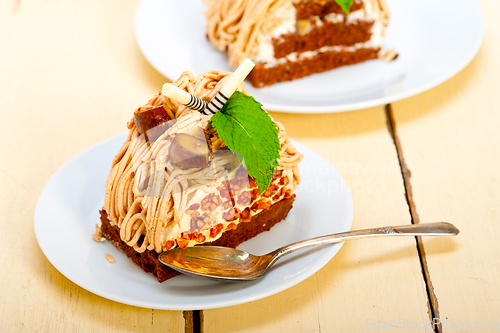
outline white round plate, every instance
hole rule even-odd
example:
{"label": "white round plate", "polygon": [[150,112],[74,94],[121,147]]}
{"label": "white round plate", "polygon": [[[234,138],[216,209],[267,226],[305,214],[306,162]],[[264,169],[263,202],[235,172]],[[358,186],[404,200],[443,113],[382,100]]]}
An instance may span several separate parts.
{"label": "white round plate", "polygon": [[[108,241],[101,243],[94,241],[91,236],[95,231],[95,224],[99,223],[99,213],[104,201],[105,182],[113,158],[126,138],[124,134],[102,142],[84,151],[63,165],[50,179],[41,193],[36,206],[34,223],[36,238],[44,254],[57,270],[79,286],[105,298],[126,304],[153,309],[180,310],[208,309],[235,305],[267,297],[291,287],[315,273],[331,260],[340,249],[342,244],[302,251],[283,259],[262,279],[250,282],[229,284],[182,275],[160,283],[150,274],[144,272]],[[242,244],[238,248],[257,254],[264,254],[289,243],[317,236],[350,230],[353,216],[353,208],[350,193],[341,176],[325,159],[299,143],[292,143],[306,156],[300,165],[302,181],[296,191],[297,196],[293,207],[286,219],[279,223],[270,230]],[[108,252],[116,259],[112,265],[104,257]]]}
{"label": "white round plate", "polygon": [[[403,99],[430,89],[455,75],[472,60],[480,48],[484,34],[484,21],[480,7],[475,0],[438,1],[432,0],[409,1],[405,0],[387,0],[391,15],[383,46],[385,50],[396,49],[399,55],[397,59],[391,62],[376,60],[340,68],[289,82],[279,83],[259,90],[247,84],[248,92],[269,111],[301,113],[316,113],[348,111],[380,105]],[[146,59],[162,74],[171,80],[177,79],[183,71],[190,70],[195,76],[212,69],[231,71],[226,55],[213,47],[206,37],[206,21],[203,14],[205,7],[202,0],[142,0],[137,10],[135,21],[135,33],[138,44]]]}

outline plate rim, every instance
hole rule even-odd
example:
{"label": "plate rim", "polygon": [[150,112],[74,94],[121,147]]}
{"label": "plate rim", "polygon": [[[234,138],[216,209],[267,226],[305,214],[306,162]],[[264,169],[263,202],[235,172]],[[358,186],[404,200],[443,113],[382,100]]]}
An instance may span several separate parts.
{"label": "plate rim", "polygon": [[[188,310],[211,309],[243,304],[262,299],[277,294],[302,282],[323,268],[336,255],[343,245],[343,242],[329,247],[330,250],[319,258],[314,265],[300,274],[300,278],[296,281],[292,279],[285,281],[276,287],[270,288],[266,288],[259,292],[242,297],[223,299],[216,302],[200,302],[195,305],[188,306],[184,305],[176,306],[170,303],[147,302],[139,299],[132,299],[128,296],[121,297],[106,290],[100,288],[94,284],[85,282],[85,279],[79,279],[76,274],[56,260],[47,246],[40,238],[42,233],[39,228],[43,228],[42,206],[49,192],[56,183],[57,178],[72,166],[70,165],[80,159],[85,155],[98,148],[120,139],[124,140],[127,133],[122,133],[101,141],[83,150],[65,162],[62,166],[58,168],[45,184],[38,197],[34,213],[34,227],[35,237],[42,252],[52,266],[66,278],[78,286],[98,296],[127,305],[151,309],[166,310]],[[349,231],[352,227],[354,210],[352,196],[350,190],[346,184],[344,179],[335,167],[329,163],[320,155],[306,146],[290,138],[292,143],[301,149],[306,150],[308,154],[314,154],[326,162],[333,171],[343,187],[346,191],[345,198],[348,204],[346,209]]]}

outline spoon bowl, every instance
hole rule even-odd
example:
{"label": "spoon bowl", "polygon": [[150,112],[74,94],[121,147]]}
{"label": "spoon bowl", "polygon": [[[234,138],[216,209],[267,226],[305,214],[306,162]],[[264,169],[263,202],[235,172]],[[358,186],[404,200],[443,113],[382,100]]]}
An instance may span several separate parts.
{"label": "spoon bowl", "polygon": [[164,252],[160,255],[160,261],[164,264],[180,272],[185,274],[229,281],[253,280],[263,276],[267,271],[273,252],[262,256],[257,256],[234,248],[215,246],[197,246],[183,249],[178,248]]}
{"label": "spoon bowl", "polygon": [[257,256],[234,248],[215,246],[195,246],[182,249],[178,248],[160,253],[159,260],[164,264],[178,271],[189,275],[225,281],[246,281],[253,280],[263,277],[277,260],[283,256],[298,250],[314,246],[337,243],[347,240],[380,236],[448,236],[457,235],[460,231],[453,225],[446,222],[407,225],[392,227],[393,226],[352,231],[317,237],[287,245],[262,256]]}

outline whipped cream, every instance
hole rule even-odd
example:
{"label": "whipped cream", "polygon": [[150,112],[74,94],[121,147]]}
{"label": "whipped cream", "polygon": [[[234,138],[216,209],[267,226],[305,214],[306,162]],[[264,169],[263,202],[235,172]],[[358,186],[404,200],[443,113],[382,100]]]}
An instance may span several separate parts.
{"label": "whipped cream", "polygon": [[[282,7],[269,17],[269,21],[280,20],[281,24],[263,30],[263,32],[258,38],[259,43],[257,54],[253,60],[257,63],[265,63],[265,67],[267,68],[288,62],[295,62],[311,58],[320,53],[327,52],[338,52],[342,51],[353,52],[361,48],[379,48],[382,44],[384,30],[384,26],[380,18],[380,12],[373,5],[371,1],[363,1],[365,7],[352,12],[346,16],[346,24],[355,24],[360,21],[370,22],[374,22],[370,30],[371,36],[370,40],[350,46],[336,45],[338,46],[326,46],[314,51],[298,52],[291,53],[284,57],[277,59],[274,55],[273,39],[287,34],[296,32],[296,28],[297,24],[295,8],[290,1],[287,6]],[[344,14],[331,13],[324,17],[324,21],[331,23],[340,23],[344,21]],[[311,26],[306,28],[302,33],[307,33],[315,27],[321,27],[324,23],[318,15],[308,20]]]}

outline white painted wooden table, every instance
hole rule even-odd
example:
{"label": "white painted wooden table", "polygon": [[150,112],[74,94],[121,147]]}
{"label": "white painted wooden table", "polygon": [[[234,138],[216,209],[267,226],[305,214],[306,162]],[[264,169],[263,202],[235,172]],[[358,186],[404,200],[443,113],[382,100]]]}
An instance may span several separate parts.
{"label": "white painted wooden table", "polygon": [[[497,239],[500,231],[500,24],[496,13],[500,12],[500,1],[481,0],[487,27],[484,43],[477,57],[458,75],[432,90],[391,105],[344,113],[317,115],[297,115],[274,113],[273,117],[285,125],[290,136],[318,152],[337,168],[350,186],[354,203],[354,228],[441,221],[453,222],[462,232],[455,238],[418,240],[414,238],[374,239],[346,243],[339,253],[323,269],[295,287],[261,300],[232,307],[201,311],[161,311],[128,306],[99,297],[75,285],[56,270],[47,260],[37,244],[33,229],[33,214],[38,195],[49,178],[62,164],[82,150],[104,139],[122,132],[134,109],[158,92],[166,80],[150,66],[141,54],[134,40],[133,22],[137,1],[68,1],[6,0],[0,3],[0,150],[0,242],[3,246],[0,262],[0,332],[337,332],[386,331],[385,326],[397,331],[453,332],[463,330],[500,331],[500,243]],[[443,325],[422,327],[433,318]]]}

